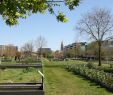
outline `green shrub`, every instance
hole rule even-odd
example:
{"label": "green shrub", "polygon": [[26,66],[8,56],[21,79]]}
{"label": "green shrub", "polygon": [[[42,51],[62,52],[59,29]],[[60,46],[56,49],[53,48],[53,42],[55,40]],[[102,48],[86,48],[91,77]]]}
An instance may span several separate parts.
{"label": "green shrub", "polygon": [[95,68],[95,67],[94,63],[88,62],[86,66],[91,69],[91,68]]}
{"label": "green shrub", "polygon": [[110,65],[110,68],[113,68],[113,63],[108,64]]}
{"label": "green shrub", "polygon": [[101,71],[103,71],[107,73],[113,73],[113,68],[111,67],[107,67],[97,66],[93,63],[87,63],[86,66],[87,67],[90,69],[95,69]]}

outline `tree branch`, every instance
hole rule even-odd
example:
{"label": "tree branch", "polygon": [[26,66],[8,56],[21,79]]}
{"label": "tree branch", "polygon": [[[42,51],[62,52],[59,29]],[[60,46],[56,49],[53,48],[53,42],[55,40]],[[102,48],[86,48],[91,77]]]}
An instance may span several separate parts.
{"label": "tree branch", "polygon": [[65,1],[63,0],[49,0],[45,2],[49,2],[56,3],[62,2],[61,3]]}

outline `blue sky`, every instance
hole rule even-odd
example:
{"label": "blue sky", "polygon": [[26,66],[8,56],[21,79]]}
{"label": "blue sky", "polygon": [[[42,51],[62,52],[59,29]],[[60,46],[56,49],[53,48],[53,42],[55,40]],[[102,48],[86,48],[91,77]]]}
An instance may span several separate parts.
{"label": "blue sky", "polygon": [[0,16],[0,44],[12,44],[16,45],[20,47],[26,42],[33,40],[34,40],[39,36],[41,35],[42,36],[47,40],[47,47],[49,47],[53,50],[59,50],[60,48],[61,41],[63,41],[65,46],[66,45],[72,43],[76,41],[86,41],[86,37],[79,37],[77,32],[74,28],[77,24],[78,20],[80,19],[82,14],[86,13],[86,12],[91,10],[91,9],[96,7],[101,8],[105,8],[110,9],[113,14],[113,8],[112,3],[113,5],[113,0],[82,0],[79,6],[75,8],[75,10],[70,12],[67,8],[63,6],[59,8],[65,13],[69,20],[69,22],[65,23],[61,23],[56,20],[55,16],[51,15],[47,13],[43,15],[38,13],[36,14],[30,15],[32,16],[27,17],[27,19],[20,19],[19,21],[19,25],[12,27],[7,26],[4,22]]}

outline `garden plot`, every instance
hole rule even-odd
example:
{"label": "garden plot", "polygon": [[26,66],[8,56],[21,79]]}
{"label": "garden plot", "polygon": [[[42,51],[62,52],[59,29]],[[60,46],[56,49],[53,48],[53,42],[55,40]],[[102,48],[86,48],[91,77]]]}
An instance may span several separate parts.
{"label": "garden plot", "polygon": [[36,83],[40,81],[40,76],[37,69],[30,67],[31,68],[17,69],[0,69],[0,83],[28,83],[28,82],[32,83]]}

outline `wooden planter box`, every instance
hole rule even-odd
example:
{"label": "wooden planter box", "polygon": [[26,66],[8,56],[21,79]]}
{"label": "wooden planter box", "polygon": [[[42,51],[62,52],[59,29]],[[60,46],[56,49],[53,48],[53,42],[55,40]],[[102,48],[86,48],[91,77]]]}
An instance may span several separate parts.
{"label": "wooden planter box", "polygon": [[[44,86],[43,80],[43,76],[41,76],[41,83],[0,83],[0,95],[44,95],[44,89],[43,84]],[[42,74],[43,73],[42,64],[0,64],[0,69],[13,68],[17,69],[18,68],[22,68],[35,67],[33,68],[41,69]]]}

